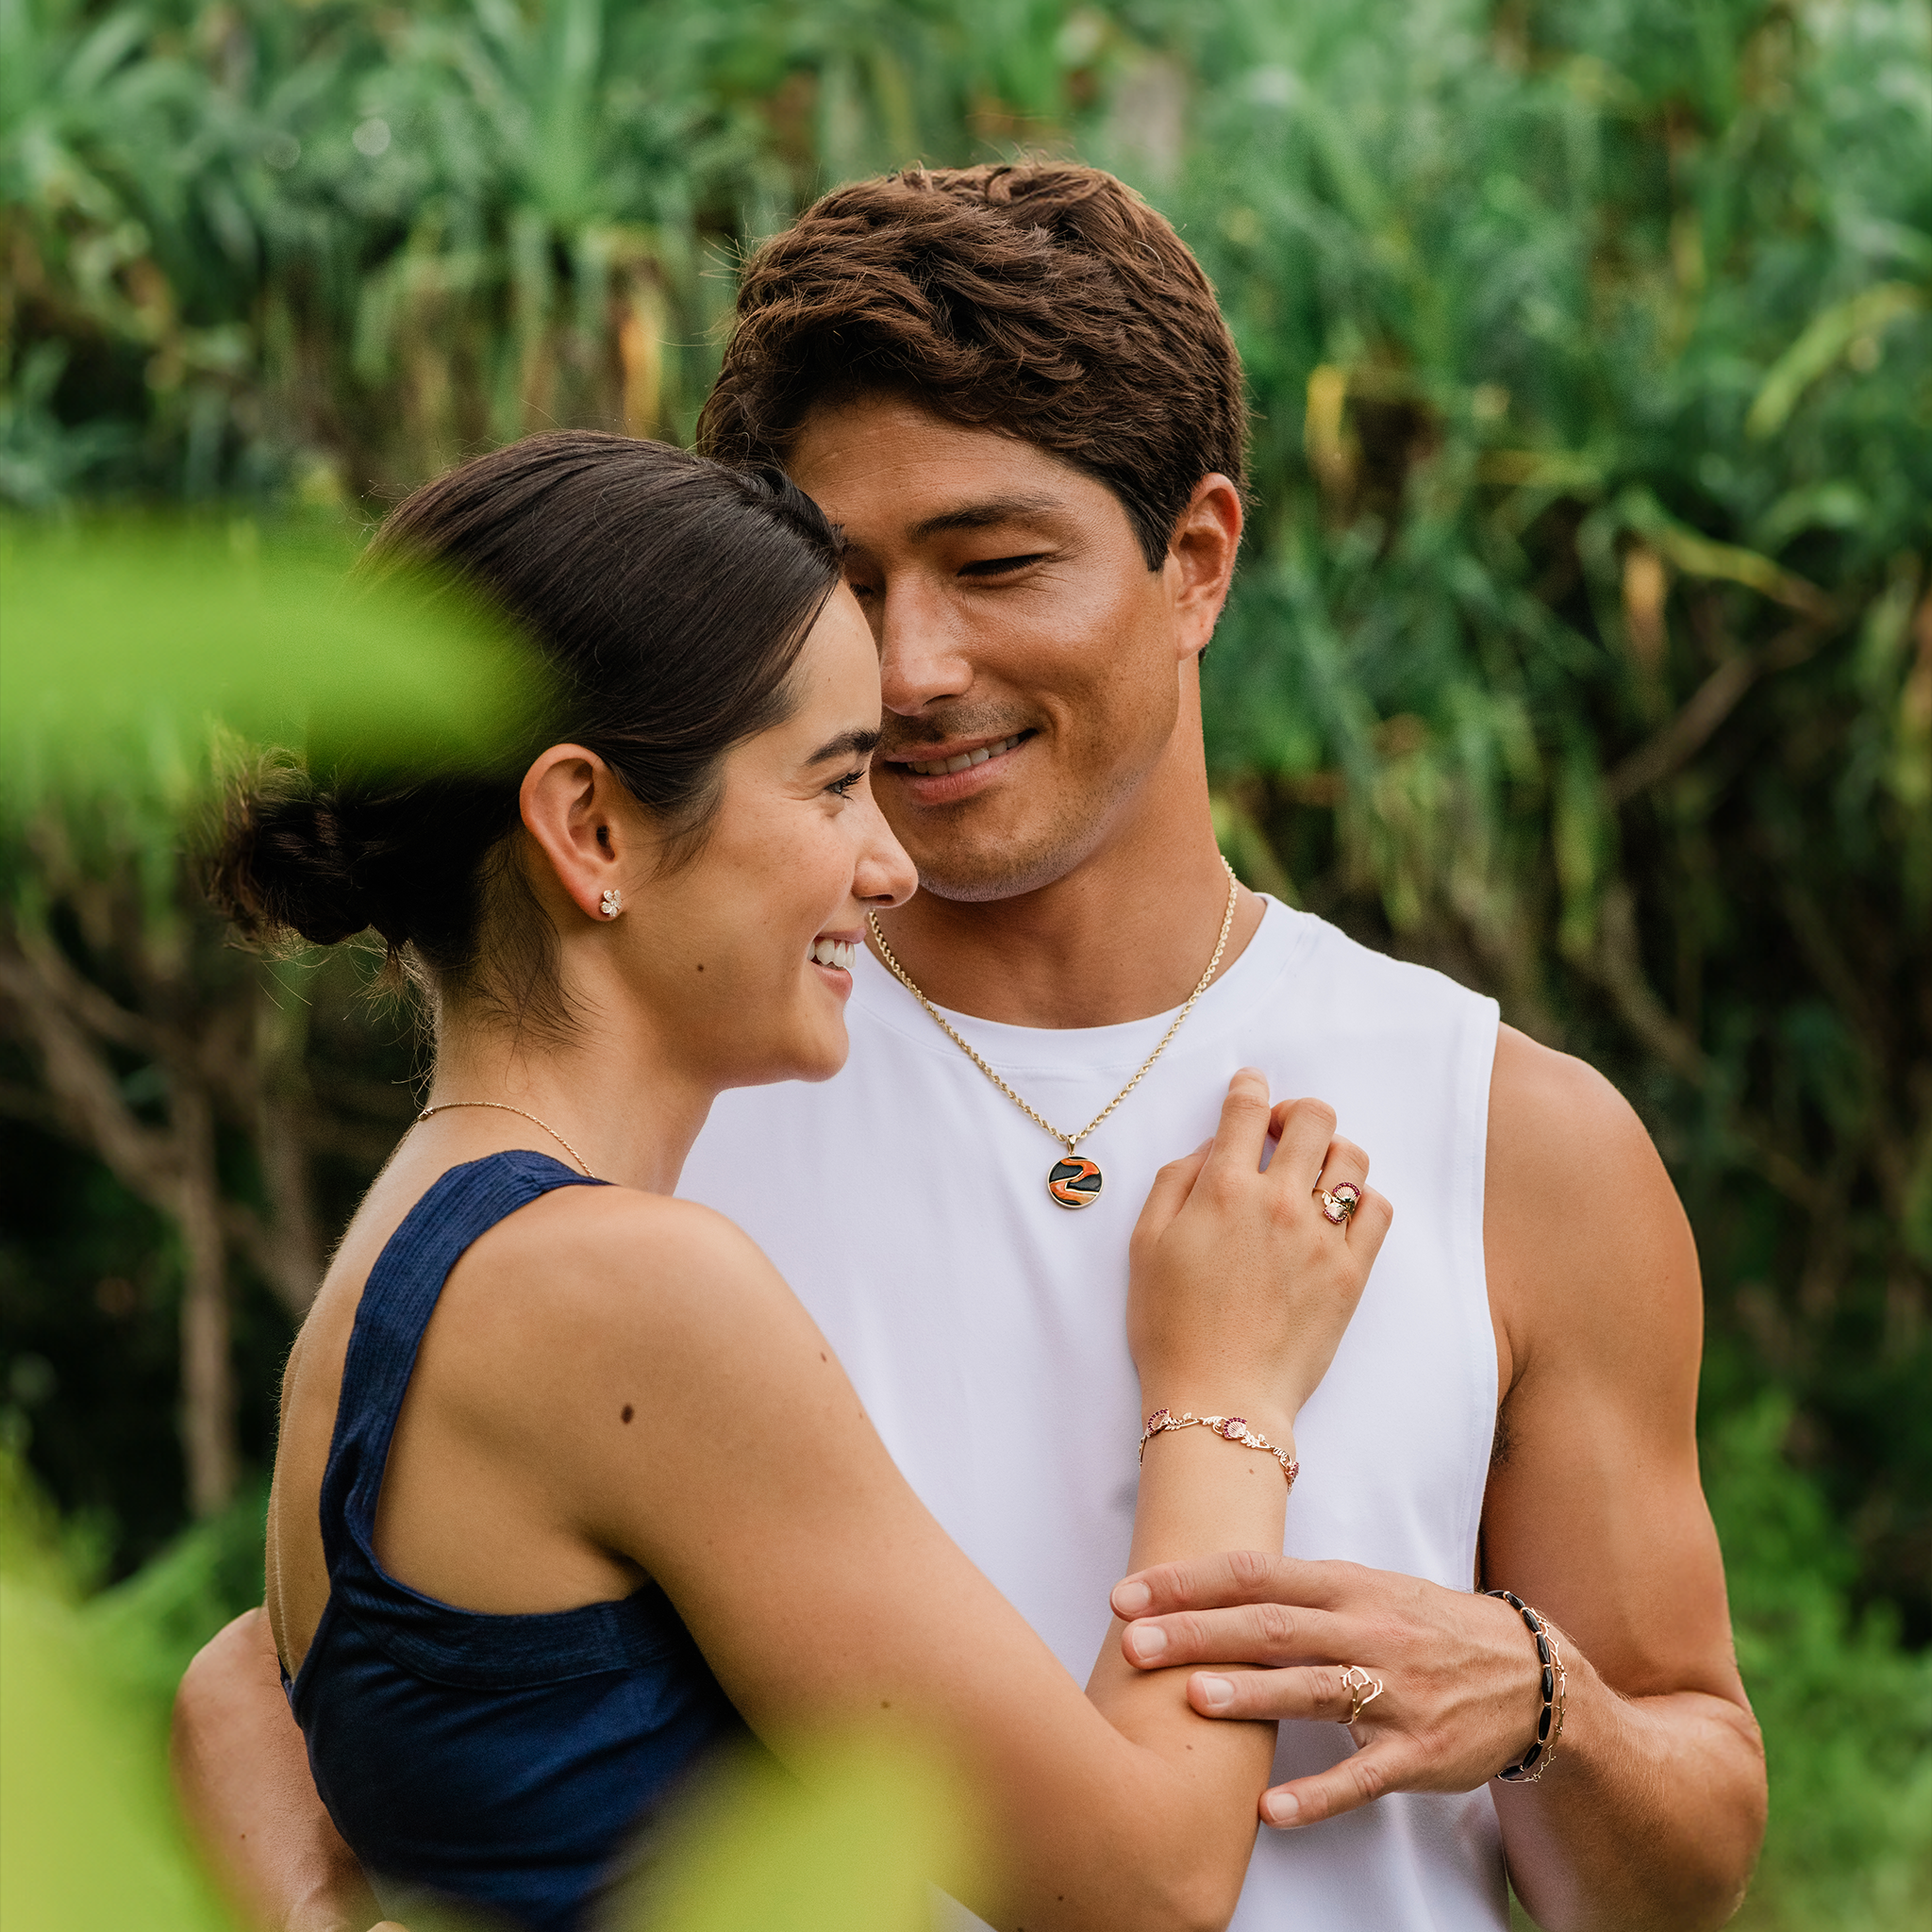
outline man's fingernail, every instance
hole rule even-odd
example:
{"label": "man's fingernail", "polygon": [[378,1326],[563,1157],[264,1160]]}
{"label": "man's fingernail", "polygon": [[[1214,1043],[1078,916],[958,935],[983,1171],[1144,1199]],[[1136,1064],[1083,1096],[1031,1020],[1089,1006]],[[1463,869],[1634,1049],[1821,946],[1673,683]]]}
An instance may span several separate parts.
{"label": "man's fingernail", "polygon": [[1235,1690],[1234,1683],[1227,1677],[1200,1673],[1192,1680],[1200,1704],[1211,1711],[1225,1708],[1233,1701]]}
{"label": "man's fingernail", "polygon": [[1152,1601],[1151,1590],[1145,1583],[1131,1579],[1118,1584],[1112,1594],[1112,1605],[1116,1611],[1124,1617],[1137,1617],[1148,1607]]}
{"label": "man's fingernail", "polygon": [[1150,1624],[1143,1627],[1136,1627],[1129,1632],[1128,1641],[1136,1659],[1145,1660],[1158,1657],[1165,1651],[1169,1643],[1168,1633],[1158,1624]]}
{"label": "man's fingernail", "polygon": [[1291,1793],[1284,1791],[1272,1791],[1265,1794],[1262,1800],[1263,1814],[1270,1824],[1278,1827],[1287,1827],[1298,1823],[1301,1810],[1299,1800]]}

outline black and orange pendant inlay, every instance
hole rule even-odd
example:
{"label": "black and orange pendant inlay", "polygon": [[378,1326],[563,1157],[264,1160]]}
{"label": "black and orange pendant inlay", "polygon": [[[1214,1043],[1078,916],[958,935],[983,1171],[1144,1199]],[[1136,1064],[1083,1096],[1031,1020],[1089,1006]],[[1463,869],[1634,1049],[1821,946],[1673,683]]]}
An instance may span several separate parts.
{"label": "black and orange pendant inlay", "polygon": [[1102,1172],[1096,1163],[1084,1158],[1070,1155],[1055,1162],[1047,1178],[1047,1190],[1052,1199],[1062,1208],[1075,1209],[1087,1208],[1099,1198],[1103,1185]]}

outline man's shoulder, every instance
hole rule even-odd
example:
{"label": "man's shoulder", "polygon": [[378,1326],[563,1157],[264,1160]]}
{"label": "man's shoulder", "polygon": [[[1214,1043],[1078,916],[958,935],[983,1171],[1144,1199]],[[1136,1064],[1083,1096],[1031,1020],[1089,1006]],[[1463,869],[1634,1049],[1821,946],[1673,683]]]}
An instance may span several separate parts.
{"label": "man's shoulder", "polygon": [[1496,1024],[1498,1009],[1494,999],[1461,983],[1445,971],[1377,949],[1317,915],[1285,907],[1271,908],[1270,924],[1279,919],[1286,966],[1275,997],[1320,1015],[1323,1028],[1357,1037],[1369,1034],[1402,1037],[1474,1027],[1486,1035]]}
{"label": "man's shoulder", "polygon": [[1633,1108],[1610,1080],[1585,1060],[1539,1042],[1514,1027],[1499,1026],[1491,1085],[1492,1145],[1502,1141],[1523,1158],[1553,1170],[1567,1169],[1589,1174],[1613,1173],[1632,1162],[1646,1169],[1657,1164],[1654,1144]]}
{"label": "man's shoulder", "polygon": [[1686,1215],[1647,1129],[1615,1085],[1588,1064],[1506,1027],[1499,1036],[1491,1086],[1486,1239],[1492,1294],[1516,1353],[1538,1350],[1560,1359],[1626,1357],[1659,1374],[1672,1362],[1695,1361],[1701,1308],[1695,1249]]}

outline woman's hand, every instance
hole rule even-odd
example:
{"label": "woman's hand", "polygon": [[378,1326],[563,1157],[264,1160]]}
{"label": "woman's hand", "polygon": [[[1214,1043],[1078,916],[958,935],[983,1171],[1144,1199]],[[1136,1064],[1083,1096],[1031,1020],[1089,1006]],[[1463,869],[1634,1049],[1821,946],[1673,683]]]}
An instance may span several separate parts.
{"label": "woman's hand", "polygon": [[[1388,1201],[1365,1186],[1370,1162],[1361,1149],[1333,1136],[1336,1115],[1320,1100],[1287,1101],[1271,1112],[1266,1080],[1253,1069],[1233,1076],[1214,1140],[1158,1172],[1130,1243],[1128,1338],[1146,1400],[1174,1409],[1241,1407],[1262,1426],[1290,1424],[1328,1367],[1393,1216]],[[1347,1182],[1361,1191],[1356,1210],[1339,1225],[1325,1218],[1317,1193]],[[1271,1133],[1279,1142],[1265,1174],[1260,1162]]]}

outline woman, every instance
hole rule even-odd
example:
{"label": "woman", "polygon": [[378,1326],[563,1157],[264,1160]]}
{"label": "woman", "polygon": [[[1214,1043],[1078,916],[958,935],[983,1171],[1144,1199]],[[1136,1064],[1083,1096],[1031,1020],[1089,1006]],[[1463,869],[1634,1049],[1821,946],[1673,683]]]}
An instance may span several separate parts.
{"label": "woman", "polygon": [[[215,888],[245,930],[333,943],[372,925],[422,980],[436,1027],[431,1102],[358,1209],[290,1359],[269,1530],[269,1615],[319,1790],[392,1911],[441,1896],[531,1928],[584,1924],[641,1824],[709,1745],[747,1725],[783,1757],[787,1739],[862,1712],[946,1753],[990,1821],[1001,1854],[970,1904],[1028,1928],[1218,1925],[1234,1909],[1272,1751],[1272,1727],[1204,1723],[1171,1674],[1138,1673],[1108,1644],[1085,1695],[911,1495],[809,1318],[741,1233],[672,1191],[712,1097],[729,1085],[832,1075],[845,1056],[842,1007],[867,908],[901,903],[915,880],[866,791],[881,708],[874,649],[822,515],[783,478],[738,475],[648,442],[558,434],[484,457],[417,493],[389,520],[375,558],[431,560],[484,591],[528,630],[554,671],[565,717],[513,779],[264,784],[237,801]],[[1275,1158],[1260,1168],[1272,1117],[1259,1075],[1236,1076],[1215,1141],[1161,1172],[1135,1234],[1129,1334],[1148,1409],[1239,1416],[1275,1452],[1179,1427],[1146,1442],[1132,1562],[1280,1542],[1295,1413],[1326,1369],[1390,1219],[1373,1192],[1339,1225],[1320,1215],[1314,1191],[1363,1184],[1368,1163],[1312,1102],[1277,1110]]]}

